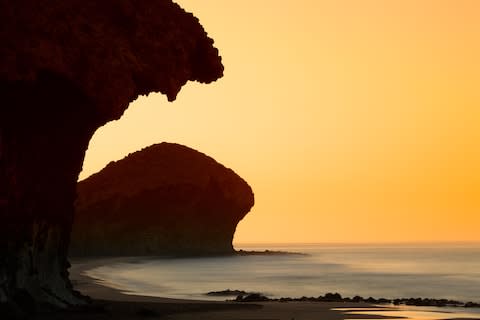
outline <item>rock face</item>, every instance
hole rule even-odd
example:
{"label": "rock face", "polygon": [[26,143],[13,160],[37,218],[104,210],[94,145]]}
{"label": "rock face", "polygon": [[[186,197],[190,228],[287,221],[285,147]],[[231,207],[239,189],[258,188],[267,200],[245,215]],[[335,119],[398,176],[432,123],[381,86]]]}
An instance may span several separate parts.
{"label": "rock face", "polygon": [[70,251],[72,255],[201,255],[233,253],[232,240],[237,224],[248,212],[255,202],[251,187],[235,173],[204,154],[181,145],[168,143],[161,143],[136,152],[117,162],[112,162],[99,172],[78,184],[78,196]]}
{"label": "rock face", "polygon": [[86,301],[72,290],[68,277],[67,251],[72,222],[77,179],[88,143],[95,130],[109,121],[119,118],[132,100],[140,95],[155,91],[166,94],[171,101],[187,81],[211,82],[222,76],[223,68],[218,52],[196,18],[169,0],[134,1],[130,0],[104,0],[100,1],[64,0],[37,1],[33,0],[0,0],[0,94],[2,98],[0,110],[0,301],[17,310],[44,305],[63,307],[82,304]]}

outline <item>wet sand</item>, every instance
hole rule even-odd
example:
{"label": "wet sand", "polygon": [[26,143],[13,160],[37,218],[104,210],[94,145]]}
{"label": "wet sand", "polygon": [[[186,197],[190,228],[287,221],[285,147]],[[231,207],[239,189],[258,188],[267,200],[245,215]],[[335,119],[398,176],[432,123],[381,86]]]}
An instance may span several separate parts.
{"label": "wet sand", "polygon": [[74,259],[70,270],[72,281],[76,289],[95,300],[92,306],[86,310],[78,312],[70,312],[39,317],[38,319],[142,319],[195,320],[299,320],[314,320],[389,319],[399,319],[404,318],[429,320],[462,318],[462,320],[480,320],[476,315],[458,312],[453,313],[438,309],[431,310],[411,309],[383,306],[376,306],[365,303],[325,302],[306,302],[302,301],[288,302],[267,302],[241,303],[222,301],[187,300],[133,295],[127,294],[113,288],[103,285],[91,277],[85,275],[85,271],[101,266],[115,263],[136,261],[136,258],[123,258],[81,259]]}
{"label": "wet sand", "polygon": [[[350,303],[306,302],[271,302],[253,303],[217,302],[197,300],[187,300],[153,297],[124,294],[118,290],[102,285],[93,279],[85,275],[84,271],[107,264],[125,261],[125,258],[103,258],[101,259],[73,259],[70,274],[75,289],[91,297],[95,302],[89,310],[52,315],[44,319],[105,319],[172,319],[185,320],[194,319],[198,320],[207,319],[215,320],[219,319],[234,320],[268,320],[272,319],[303,320],[323,319],[328,320],[342,320],[346,318],[344,312],[331,309],[336,308],[364,308],[368,309],[375,308],[368,304]],[[365,315],[364,319],[370,317]]]}

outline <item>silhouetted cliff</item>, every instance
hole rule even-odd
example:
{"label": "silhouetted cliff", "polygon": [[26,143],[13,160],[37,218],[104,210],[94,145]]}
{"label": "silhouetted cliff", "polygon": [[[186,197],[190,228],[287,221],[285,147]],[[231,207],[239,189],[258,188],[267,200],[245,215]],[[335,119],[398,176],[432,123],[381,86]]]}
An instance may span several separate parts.
{"label": "silhouetted cliff", "polygon": [[235,173],[204,154],[179,144],[160,143],[131,154],[122,160],[110,163],[103,170],[78,183],[78,196],[70,251],[72,255],[200,255],[233,253],[232,240],[237,224],[248,212],[255,202],[251,187]]}
{"label": "silhouetted cliff", "polygon": [[12,312],[48,305],[62,308],[86,303],[84,299],[72,290],[68,277],[67,251],[72,223],[77,180],[89,141],[96,129],[111,120],[118,119],[136,96],[160,91],[172,100],[187,81],[211,82],[222,76],[223,67],[217,50],[196,18],[169,0],[134,1],[130,0],[104,0],[100,1],[64,0],[37,1],[33,0],[0,0],[0,157],[0,304],[5,303]]}

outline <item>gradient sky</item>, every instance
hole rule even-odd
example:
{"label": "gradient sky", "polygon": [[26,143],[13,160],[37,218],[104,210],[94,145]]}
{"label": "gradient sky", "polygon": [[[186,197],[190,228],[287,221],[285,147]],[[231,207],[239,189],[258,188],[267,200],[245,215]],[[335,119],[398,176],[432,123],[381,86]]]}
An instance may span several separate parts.
{"label": "gradient sky", "polygon": [[250,183],[256,196],[255,208],[239,225],[235,237],[235,242],[388,242],[433,241],[480,241],[480,40],[480,1],[404,0],[391,1],[347,0],[264,0],[260,1],[182,0],[177,2],[198,17],[222,54],[225,67],[225,77],[211,85],[187,84],[173,104],[157,93],[134,101],[123,118],[98,130],[89,146],[81,179],[103,168],[109,161],[123,158],[128,153],[162,141],[181,143],[201,151],[234,170]]}

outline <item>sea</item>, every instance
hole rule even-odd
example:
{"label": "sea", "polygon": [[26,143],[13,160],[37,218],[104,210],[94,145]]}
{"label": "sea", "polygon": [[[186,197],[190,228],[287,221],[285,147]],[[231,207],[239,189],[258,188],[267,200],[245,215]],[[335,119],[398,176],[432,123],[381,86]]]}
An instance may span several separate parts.
{"label": "sea", "polygon": [[239,244],[235,245],[237,250],[258,251],[270,250],[302,254],[281,254],[186,258],[149,257],[141,258],[129,258],[85,271],[86,275],[92,277],[101,284],[118,289],[127,294],[188,299],[217,300],[225,300],[233,297],[213,296],[205,295],[209,292],[227,290],[241,290],[261,293],[271,298],[288,297],[315,297],[330,292],[338,292],[344,297],[361,296],[379,298],[403,298],[416,297],[453,299],[465,302],[471,301],[480,303],[480,243],[411,244]]}

